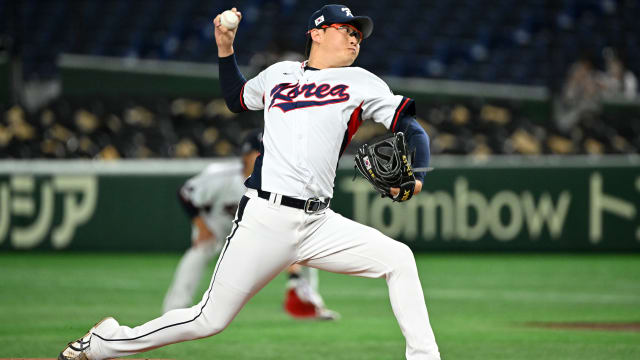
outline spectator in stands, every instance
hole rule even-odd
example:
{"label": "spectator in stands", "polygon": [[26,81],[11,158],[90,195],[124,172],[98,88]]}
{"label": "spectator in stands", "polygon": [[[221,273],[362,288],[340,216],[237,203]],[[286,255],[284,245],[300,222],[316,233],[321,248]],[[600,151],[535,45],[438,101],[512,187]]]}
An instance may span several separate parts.
{"label": "spectator in stands", "polygon": [[556,103],[555,110],[555,116],[556,124],[560,130],[565,131],[569,130],[583,118],[589,116],[597,115],[600,110],[600,102],[602,86],[598,80],[598,76],[591,57],[587,54],[583,54],[577,61],[570,66],[562,91],[560,98]]}
{"label": "spectator in stands", "polygon": [[635,99],[637,92],[637,78],[630,70],[626,68],[621,58],[614,49],[608,47],[603,50],[603,56],[605,63],[605,72],[601,74],[600,82],[602,83],[603,91],[603,96],[608,97],[623,97],[627,99]]}

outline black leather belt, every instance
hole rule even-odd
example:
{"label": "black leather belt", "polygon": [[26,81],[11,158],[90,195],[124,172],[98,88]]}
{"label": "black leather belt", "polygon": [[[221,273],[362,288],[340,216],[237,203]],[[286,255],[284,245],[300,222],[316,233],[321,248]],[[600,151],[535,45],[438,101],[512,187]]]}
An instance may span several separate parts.
{"label": "black leather belt", "polygon": [[[310,198],[306,200],[298,199],[282,195],[280,204],[290,207],[304,210],[307,213],[313,213],[324,210],[329,207],[331,199],[326,200],[326,203],[318,198]],[[258,197],[268,200],[270,199],[271,193],[267,191],[258,190]]]}

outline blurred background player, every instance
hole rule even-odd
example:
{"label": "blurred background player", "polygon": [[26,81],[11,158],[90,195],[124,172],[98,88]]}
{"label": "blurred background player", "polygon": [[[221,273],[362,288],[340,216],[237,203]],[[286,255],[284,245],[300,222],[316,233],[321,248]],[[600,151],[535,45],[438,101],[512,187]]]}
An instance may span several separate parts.
{"label": "blurred background player", "polygon": [[[189,179],[179,190],[178,197],[185,211],[192,220],[192,245],[185,253],[178,264],[173,281],[164,299],[163,306],[164,313],[174,309],[185,308],[193,305],[193,299],[203,274],[209,263],[220,251],[226,235],[230,233],[239,200],[246,190],[244,180],[252,173],[255,160],[260,153],[262,137],[261,131],[257,129],[249,132],[241,146],[242,160],[241,169],[213,164],[204,169],[201,173]],[[296,318],[314,318],[326,320],[334,320],[339,318],[339,314],[326,308],[323,300],[318,291],[318,270],[293,264],[287,271],[289,278],[285,295],[284,308],[289,315]]]}

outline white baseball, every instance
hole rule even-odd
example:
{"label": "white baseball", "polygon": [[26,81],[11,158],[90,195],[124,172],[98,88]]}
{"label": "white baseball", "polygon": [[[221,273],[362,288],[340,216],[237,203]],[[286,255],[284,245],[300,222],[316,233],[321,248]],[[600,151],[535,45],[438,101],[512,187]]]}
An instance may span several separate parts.
{"label": "white baseball", "polygon": [[230,30],[234,29],[238,26],[239,20],[238,16],[232,11],[230,10],[226,10],[221,14],[220,21],[221,25]]}

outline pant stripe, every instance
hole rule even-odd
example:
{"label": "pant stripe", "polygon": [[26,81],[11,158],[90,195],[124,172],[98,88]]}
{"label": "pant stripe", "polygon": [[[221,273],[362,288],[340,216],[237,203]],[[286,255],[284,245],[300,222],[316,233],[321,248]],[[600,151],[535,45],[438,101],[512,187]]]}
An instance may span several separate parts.
{"label": "pant stripe", "polygon": [[126,341],[137,340],[155,333],[162,330],[172,327],[186,324],[194,321],[202,315],[204,308],[210,300],[210,296],[217,273],[218,268],[221,264],[232,238],[235,234],[244,213],[244,210],[248,202],[249,198],[245,196],[243,196],[239,204],[234,222],[235,226],[231,234],[227,238],[226,243],[219,260],[212,279],[211,284],[207,292],[207,299],[200,309],[200,311],[193,319],[165,326],[134,338],[112,339],[107,339],[95,333],[92,334],[104,341]]}
{"label": "pant stripe", "polygon": [[246,205],[248,202],[249,198],[245,196],[243,196],[239,204],[238,209],[236,214],[236,218],[234,221],[235,226],[231,233],[227,238],[227,244],[235,234],[236,231],[239,226],[238,225],[239,223],[242,219]]}

